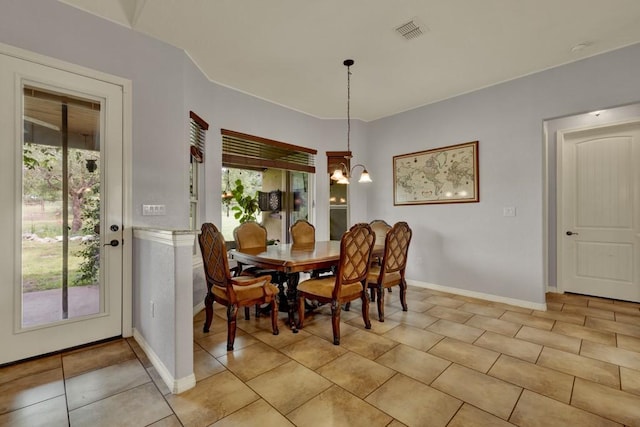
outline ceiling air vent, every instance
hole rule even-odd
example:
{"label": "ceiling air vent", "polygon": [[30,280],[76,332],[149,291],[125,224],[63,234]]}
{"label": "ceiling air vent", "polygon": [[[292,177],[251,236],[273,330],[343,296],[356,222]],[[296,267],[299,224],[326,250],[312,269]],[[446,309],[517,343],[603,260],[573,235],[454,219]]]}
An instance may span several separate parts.
{"label": "ceiling air vent", "polygon": [[406,39],[409,40],[416,38],[424,34],[424,32],[419,23],[414,19],[410,21],[395,28],[396,32]]}

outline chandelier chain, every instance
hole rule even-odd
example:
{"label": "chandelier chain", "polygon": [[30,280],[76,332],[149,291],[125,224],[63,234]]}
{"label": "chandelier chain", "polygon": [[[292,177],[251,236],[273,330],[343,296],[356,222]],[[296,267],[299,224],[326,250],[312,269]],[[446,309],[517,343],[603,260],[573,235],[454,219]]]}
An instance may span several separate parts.
{"label": "chandelier chain", "polygon": [[348,150],[347,150],[350,154],[350,132],[351,128],[350,123],[350,78],[351,74],[350,70],[350,66],[347,66],[347,128],[348,126],[347,134]]}

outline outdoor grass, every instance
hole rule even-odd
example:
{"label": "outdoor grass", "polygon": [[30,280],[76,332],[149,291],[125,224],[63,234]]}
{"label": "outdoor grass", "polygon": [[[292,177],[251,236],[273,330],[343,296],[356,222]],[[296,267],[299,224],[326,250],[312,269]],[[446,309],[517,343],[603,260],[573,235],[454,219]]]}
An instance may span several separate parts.
{"label": "outdoor grass", "polygon": [[[22,241],[22,248],[23,272],[23,292],[30,292],[62,288],[62,242],[43,243],[32,241]],[[77,241],[69,241],[69,252],[68,267],[69,275],[68,286],[74,286],[85,285],[89,283],[76,283],[75,279],[78,275],[78,269],[83,260],[82,258],[74,255],[82,248],[81,242]]]}

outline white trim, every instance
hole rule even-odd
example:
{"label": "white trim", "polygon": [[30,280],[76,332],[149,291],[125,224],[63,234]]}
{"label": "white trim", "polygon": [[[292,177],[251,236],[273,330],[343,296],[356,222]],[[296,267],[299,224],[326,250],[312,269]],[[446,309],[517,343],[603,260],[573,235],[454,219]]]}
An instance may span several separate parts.
{"label": "white trim", "polygon": [[191,247],[194,243],[194,237],[200,232],[195,230],[164,230],[156,229],[134,228],[133,231],[133,237],[138,239],[150,241],[175,247]]}
{"label": "white trim", "polygon": [[171,375],[169,371],[152,349],[140,333],[133,327],[133,337],[145,353],[162,379],[174,395],[175,394],[179,394],[196,386],[196,379],[194,373],[182,378],[176,379]]}
{"label": "white trim", "polygon": [[521,307],[542,311],[547,311],[546,303],[541,304],[523,300],[516,299],[494,295],[457,288],[443,286],[421,281],[407,279],[407,284],[410,285],[422,288],[431,289],[454,294],[460,295],[491,301],[498,302]]}
{"label": "white trim", "polygon": [[194,317],[201,312],[205,308],[204,301],[203,301],[194,306],[193,309],[193,315]]}
{"label": "white trim", "polygon": [[133,198],[132,191],[133,183],[132,124],[132,82],[128,80],[122,83],[123,92],[122,96],[123,104],[122,108],[123,144],[122,162],[123,212],[123,233],[122,238],[124,243],[122,249],[122,296],[122,333],[123,337],[131,337],[133,333],[133,257],[132,253],[133,249],[133,234],[131,226],[133,223]]}

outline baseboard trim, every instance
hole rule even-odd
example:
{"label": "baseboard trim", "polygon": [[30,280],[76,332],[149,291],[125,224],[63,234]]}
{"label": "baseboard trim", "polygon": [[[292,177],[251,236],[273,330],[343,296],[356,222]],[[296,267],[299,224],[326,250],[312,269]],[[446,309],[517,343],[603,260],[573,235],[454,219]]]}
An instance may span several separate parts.
{"label": "baseboard trim", "polygon": [[193,315],[194,317],[205,308],[204,302],[200,302],[200,303],[193,307]]}
{"label": "baseboard trim", "polygon": [[182,378],[176,379],[171,375],[169,371],[152,349],[141,334],[134,328],[133,331],[133,337],[143,350],[162,379],[173,394],[179,394],[196,386],[196,379],[194,373]]}
{"label": "baseboard trim", "polygon": [[431,283],[407,279],[407,284],[410,285],[422,288],[430,289],[460,295],[496,302],[542,311],[547,311],[546,303],[541,304],[523,300],[516,299],[478,292],[457,288],[433,284]]}

